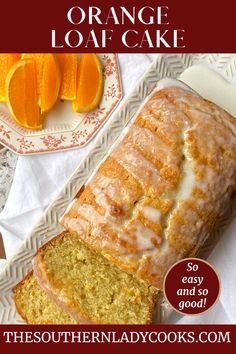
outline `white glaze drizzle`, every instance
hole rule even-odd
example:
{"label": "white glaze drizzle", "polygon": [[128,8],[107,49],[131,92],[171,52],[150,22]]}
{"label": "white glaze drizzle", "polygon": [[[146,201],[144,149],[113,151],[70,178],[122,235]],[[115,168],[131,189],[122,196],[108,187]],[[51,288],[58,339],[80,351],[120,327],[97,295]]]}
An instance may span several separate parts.
{"label": "white glaze drizzle", "polygon": [[154,223],[159,224],[160,222],[160,220],[161,214],[159,210],[151,206],[147,205],[140,210],[145,218]]}
{"label": "white glaze drizzle", "polygon": [[112,153],[112,157],[128,171],[135,179],[139,181],[143,188],[150,187],[152,186],[153,189],[157,186],[165,188],[168,188],[170,185],[168,181],[162,179],[159,174],[157,169],[154,164],[153,164],[143,156],[135,150],[131,144],[126,143],[120,146],[118,150],[116,150]]}

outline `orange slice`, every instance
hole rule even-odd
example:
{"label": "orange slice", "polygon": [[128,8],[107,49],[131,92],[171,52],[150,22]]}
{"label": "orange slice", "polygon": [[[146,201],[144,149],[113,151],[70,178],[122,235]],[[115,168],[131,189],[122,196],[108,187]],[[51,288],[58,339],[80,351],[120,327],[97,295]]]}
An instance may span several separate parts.
{"label": "orange slice", "polygon": [[66,100],[74,100],[76,97],[76,81],[78,62],[78,54],[73,54],[59,53],[57,54],[60,66],[61,72],[61,82],[59,94],[59,98]]}
{"label": "orange slice", "polygon": [[1,53],[0,56],[0,102],[5,102],[6,100],[5,83],[7,75],[13,64],[20,60],[21,55],[19,54]]}
{"label": "orange slice", "polygon": [[102,97],[103,91],[103,75],[101,63],[96,54],[88,53],[86,54],[82,54],[81,57],[78,70],[77,83],[77,92],[75,101],[73,101],[72,105],[73,111],[78,112],[88,112],[93,110],[98,107]]}
{"label": "orange slice", "polygon": [[50,53],[46,54],[45,53],[33,54],[27,53],[22,55],[22,59],[33,59],[36,65],[37,87],[38,103],[42,114],[47,112],[53,107],[57,100],[59,92],[60,86],[60,69],[58,59],[56,55]]}
{"label": "orange slice", "polygon": [[35,64],[33,60],[28,59],[18,61],[10,70],[7,76],[6,81],[6,101],[11,114],[15,121],[22,126],[26,128],[35,129],[42,129],[42,119],[38,105],[35,68]]}

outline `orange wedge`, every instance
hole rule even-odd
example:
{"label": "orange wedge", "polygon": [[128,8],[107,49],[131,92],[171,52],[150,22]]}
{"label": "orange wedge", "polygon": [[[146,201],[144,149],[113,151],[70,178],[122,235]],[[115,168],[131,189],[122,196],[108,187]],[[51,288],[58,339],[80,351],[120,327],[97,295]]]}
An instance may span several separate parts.
{"label": "orange wedge", "polygon": [[103,91],[103,76],[102,67],[99,59],[96,54],[88,53],[86,54],[82,54],[81,57],[78,70],[77,83],[77,89],[76,98],[72,105],[73,111],[78,112],[88,112],[93,110],[98,107],[102,97]]}
{"label": "orange wedge", "polygon": [[18,61],[18,62],[13,65],[8,74],[6,80],[6,101],[11,114],[15,121],[22,126],[26,128],[35,129],[42,129],[42,119],[38,105],[37,88],[36,84],[37,82],[35,68],[35,61],[28,59]]}
{"label": "orange wedge", "polygon": [[33,54],[27,53],[22,55],[22,59],[33,59],[36,65],[37,87],[38,103],[42,114],[47,112],[53,107],[57,100],[59,92],[60,86],[60,69],[58,59],[56,55],[50,53],[46,54],[45,53]]}
{"label": "orange wedge", "polygon": [[66,100],[74,100],[76,97],[76,78],[77,74],[78,58],[78,54],[73,54],[59,53],[57,54],[60,66],[61,72],[61,82],[59,94],[59,98]]}
{"label": "orange wedge", "polygon": [[6,100],[5,83],[7,75],[13,64],[17,62],[20,59],[21,55],[19,54],[1,53],[0,56],[0,102],[5,102]]}

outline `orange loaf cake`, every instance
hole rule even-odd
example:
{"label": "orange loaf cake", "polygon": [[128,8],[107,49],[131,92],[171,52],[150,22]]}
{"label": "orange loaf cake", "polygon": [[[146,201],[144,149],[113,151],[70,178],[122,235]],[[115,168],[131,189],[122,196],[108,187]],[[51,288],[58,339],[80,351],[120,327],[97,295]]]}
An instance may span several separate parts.
{"label": "orange loaf cake", "polygon": [[78,324],[78,321],[72,318],[68,313],[64,311],[59,307],[50,299],[46,293],[38,284],[32,271],[14,288],[14,300],[16,308],[21,317],[29,324]]}
{"label": "orange loaf cake", "polygon": [[126,135],[101,165],[97,172],[85,188],[73,202],[61,220],[62,225],[71,232],[75,232],[82,242],[125,271],[147,281],[161,290],[163,283],[163,278],[172,264],[184,257],[195,255],[213,228],[215,221],[223,211],[236,187],[236,121],[218,106],[189,91],[179,87],[169,87],[155,92],[145,105]]}
{"label": "orange loaf cake", "polygon": [[113,324],[146,324],[151,323],[156,302],[157,291],[153,286],[149,286],[146,282],[139,280],[133,276],[122,271],[118,267],[111,265],[107,259],[86,247],[79,239],[77,235],[65,232],[50,241],[39,250],[34,260],[34,273],[39,284],[43,288],[51,299],[63,310],[70,314],[74,319],[80,323]]}

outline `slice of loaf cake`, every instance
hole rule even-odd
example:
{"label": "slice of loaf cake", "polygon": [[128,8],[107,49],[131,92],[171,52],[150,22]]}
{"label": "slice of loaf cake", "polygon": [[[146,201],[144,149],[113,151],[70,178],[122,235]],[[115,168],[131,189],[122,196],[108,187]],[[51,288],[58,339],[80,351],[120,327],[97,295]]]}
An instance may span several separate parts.
{"label": "slice of loaf cake", "polygon": [[33,272],[30,272],[14,289],[14,299],[17,310],[21,316],[27,323],[32,324],[77,324],[78,322],[54,303],[55,302],[51,301],[46,293],[38,284],[34,276]]}
{"label": "slice of loaf cake", "polygon": [[40,285],[44,288],[54,301],[69,313],[77,321],[81,323],[114,324],[146,324],[152,322],[153,309],[155,305],[157,292],[155,288],[140,280],[122,271],[115,266],[110,264],[104,257],[90,250],[89,248],[82,244],[77,235],[66,232],[56,237],[41,248],[37,254],[34,261],[34,272]]}

